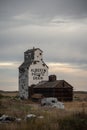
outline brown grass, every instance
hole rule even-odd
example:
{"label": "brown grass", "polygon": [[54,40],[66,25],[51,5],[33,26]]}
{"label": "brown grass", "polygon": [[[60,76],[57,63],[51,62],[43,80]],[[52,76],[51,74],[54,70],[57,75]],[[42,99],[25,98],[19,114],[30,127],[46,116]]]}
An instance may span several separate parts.
{"label": "brown grass", "polygon": [[[0,130],[54,130],[63,130],[59,128],[60,123],[59,125],[60,120],[63,120],[60,122],[62,123],[67,122],[66,119],[69,121],[70,120],[72,121],[70,122],[69,122],[70,124],[73,120],[73,118],[71,118],[73,114],[82,112],[87,114],[87,102],[83,100],[70,102],[64,102],[65,106],[65,109],[63,110],[58,109],[54,108],[45,107],[41,107],[40,104],[35,103],[30,100],[23,100],[25,101],[20,100],[17,98],[15,98],[16,95],[17,97],[17,93],[15,93],[15,96],[14,96],[13,92],[11,95],[11,93],[6,95],[4,95],[4,97],[0,99],[0,114],[4,114],[15,117],[21,118],[23,120],[19,123],[15,122],[8,124],[9,123],[1,124],[0,125]],[[36,115],[37,116],[44,116],[44,118],[42,119],[35,118],[35,119],[30,120],[27,122],[24,121],[25,115],[32,113]],[[75,123],[75,119],[74,117],[74,121]],[[68,129],[64,129],[65,130],[69,130]],[[81,98],[83,97],[78,97]],[[62,122],[63,121],[64,119],[64,122]],[[70,130],[70,127],[69,128]]]}
{"label": "brown grass", "polygon": [[4,91],[0,91],[0,95],[1,94],[4,96],[8,96],[13,97],[18,96],[18,91],[12,91],[14,92],[6,91],[8,92]]}

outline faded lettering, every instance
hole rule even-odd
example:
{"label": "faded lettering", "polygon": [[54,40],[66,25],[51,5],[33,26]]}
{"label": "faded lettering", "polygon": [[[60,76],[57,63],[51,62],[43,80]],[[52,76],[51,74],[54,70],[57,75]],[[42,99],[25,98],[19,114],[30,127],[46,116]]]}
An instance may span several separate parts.
{"label": "faded lettering", "polygon": [[31,73],[33,77],[33,80],[42,80],[45,73],[46,73],[46,69],[42,69],[38,68],[40,69],[36,68],[35,69],[31,69]]}

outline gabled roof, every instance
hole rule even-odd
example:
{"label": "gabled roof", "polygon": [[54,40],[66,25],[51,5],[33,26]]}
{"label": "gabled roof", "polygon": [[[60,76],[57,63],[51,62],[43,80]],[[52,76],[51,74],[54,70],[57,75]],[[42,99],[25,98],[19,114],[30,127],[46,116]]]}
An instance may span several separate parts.
{"label": "gabled roof", "polygon": [[[20,68],[18,69],[25,68],[29,67],[32,63],[33,61],[34,63],[33,57],[32,60],[25,61],[18,67]],[[34,49],[29,49],[23,53],[27,53],[25,54],[30,53],[33,55],[34,53],[34,51],[39,50],[42,52],[44,52],[40,49],[38,48],[32,48]],[[48,69],[48,67],[42,59],[42,63],[43,67],[45,65]]]}
{"label": "gabled roof", "polygon": [[[19,67],[19,69],[24,68],[26,68],[30,66],[34,61],[30,62],[23,62]],[[48,68],[49,68],[45,63],[43,60],[42,63],[43,67],[44,65]]]}
{"label": "gabled roof", "polygon": [[29,49],[23,53],[35,52],[33,51],[40,50],[42,53],[43,51],[41,49],[37,48],[32,48],[34,49]]}
{"label": "gabled roof", "polygon": [[61,87],[66,88],[73,88],[71,85],[64,80],[58,80],[54,81],[43,81],[39,83],[35,86],[33,87],[36,88],[63,88]]}
{"label": "gabled roof", "polygon": [[31,62],[23,62],[19,67],[19,69],[24,68],[30,67],[29,66],[33,63]]}

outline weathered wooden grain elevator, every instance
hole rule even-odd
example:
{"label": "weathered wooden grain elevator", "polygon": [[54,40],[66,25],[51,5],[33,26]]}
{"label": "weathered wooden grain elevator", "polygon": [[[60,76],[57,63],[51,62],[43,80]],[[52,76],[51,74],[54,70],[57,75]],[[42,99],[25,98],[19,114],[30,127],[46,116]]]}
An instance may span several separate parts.
{"label": "weathered wooden grain elevator", "polygon": [[24,99],[28,99],[30,97],[29,94],[29,87],[34,84],[34,85],[40,82],[46,80],[44,81],[48,80],[48,67],[43,60],[43,56],[42,55],[43,51],[41,49],[37,48],[34,48],[29,50],[28,49],[25,53],[24,51],[24,61],[20,67],[19,68],[19,93],[20,97]]}

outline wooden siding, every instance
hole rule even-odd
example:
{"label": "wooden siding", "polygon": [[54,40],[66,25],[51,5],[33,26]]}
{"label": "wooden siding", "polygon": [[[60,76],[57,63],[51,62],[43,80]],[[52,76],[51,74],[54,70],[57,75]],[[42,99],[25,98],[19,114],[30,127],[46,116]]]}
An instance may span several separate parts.
{"label": "wooden siding", "polygon": [[34,93],[38,93],[43,94],[44,97],[56,97],[58,100],[63,101],[61,100],[68,101],[72,101],[73,99],[73,89],[71,88],[34,88],[33,91]]}

